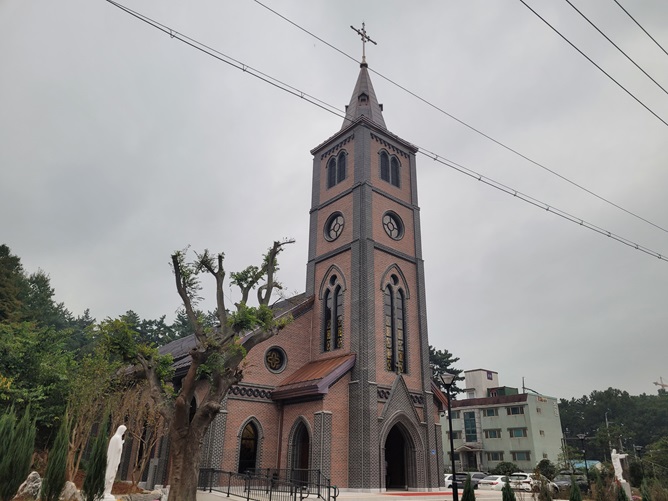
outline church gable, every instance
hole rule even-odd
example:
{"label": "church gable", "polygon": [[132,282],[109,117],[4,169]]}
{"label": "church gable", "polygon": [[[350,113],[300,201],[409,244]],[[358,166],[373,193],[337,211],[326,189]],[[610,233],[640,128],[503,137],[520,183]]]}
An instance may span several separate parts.
{"label": "church gable", "polygon": [[403,413],[417,426],[422,420],[417,411],[413,402],[414,398],[409,391],[402,376],[398,375],[395,379],[394,383],[390,391],[379,417],[379,420],[383,421],[394,416],[399,413]]}

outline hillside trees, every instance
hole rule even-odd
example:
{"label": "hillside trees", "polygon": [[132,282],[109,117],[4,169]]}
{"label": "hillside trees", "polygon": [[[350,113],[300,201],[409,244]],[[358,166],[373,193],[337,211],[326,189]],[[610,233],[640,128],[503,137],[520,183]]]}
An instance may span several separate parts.
{"label": "hillside trees", "polygon": [[[223,265],[224,257],[222,253],[215,255],[206,250],[188,263],[184,252],[176,252],[172,257],[172,264],[177,290],[194,333],[193,346],[189,353],[191,361],[187,373],[179,382],[180,386],[175,390],[167,384],[170,362],[145,344],[141,344],[125,329],[111,330],[107,341],[127,361],[137,364],[139,374],[147,380],[155,406],[168,425],[170,444],[169,501],[195,501],[202,439],[210,424],[221,409],[221,402],[230,387],[242,379],[241,363],[249,350],[278,333],[289,321],[288,317],[275,318],[269,304],[273,291],[281,287],[276,278],[278,255],[290,241],[274,242],[259,266],[250,266],[240,272],[231,274],[231,283],[239,288],[242,295],[233,312],[228,310],[223,290],[226,273]],[[196,309],[201,288],[199,276],[203,274],[214,278],[215,284],[217,326],[211,329]],[[195,391],[199,383],[206,385],[204,395],[193,410]],[[257,288],[258,307],[248,305],[250,292]]]}

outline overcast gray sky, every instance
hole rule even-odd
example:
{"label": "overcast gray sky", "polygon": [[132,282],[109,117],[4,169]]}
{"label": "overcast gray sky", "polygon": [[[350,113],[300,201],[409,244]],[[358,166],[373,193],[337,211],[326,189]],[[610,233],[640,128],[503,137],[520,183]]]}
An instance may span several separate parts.
{"label": "overcast gray sky", "polygon": [[[173,317],[179,302],[168,263],[171,252],[188,246],[225,252],[228,271],[256,262],[274,239],[297,238],[282,256],[280,277],[291,293],[304,290],[313,147],[340,129],[341,119],[163,34],[103,0],[1,0],[0,5],[0,241],[7,244],[31,273],[39,268],[49,273],[58,299],[77,315],[88,307],[97,320],[133,309],[143,318]],[[528,387],[553,397],[572,398],[611,386],[634,394],[656,392],[652,382],[666,376],[668,264],[502,193],[419,154],[418,175],[431,344],[461,357],[458,368],[496,370],[503,385]],[[281,2],[266,0],[267,5],[355,58],[361,55],[360,39],[348,26],[365,24],[377,46],[367,45],[369,67],[528,157],[661,226],[668,229],[668,128],[595,68],[517,0],[397,2],[393,1]],[[360,66],[251,0],[226,1],[124,0],[124,5],[341,109],[349,100]],[[375,74],[371,75],[389,130],[411,142],[660,253],[668,254],[668,234],[600,201],[464,127]],[[565,1],[532,2],[535,9],[663,119],[668,122],[668,97],[587,24]],[[573,3],[662,85],[668,88],[668,58],[612,0],[577,1]],[[668,1],[620,2],[664,47],[668,48]]]}

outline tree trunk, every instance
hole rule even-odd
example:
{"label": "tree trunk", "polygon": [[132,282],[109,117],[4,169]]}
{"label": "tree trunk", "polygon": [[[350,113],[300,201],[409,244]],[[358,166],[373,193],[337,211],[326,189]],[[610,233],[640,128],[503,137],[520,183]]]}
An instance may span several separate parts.
{"label": "tree trunk", "polygon": [[209,425],[195,427],[191,422],[186,435],[180,435],[172,428],[170,435],[170,467],[169,482],[170,488],[168,501],[196,501],[197,490],[200,462],[200,449],[202,438]]}

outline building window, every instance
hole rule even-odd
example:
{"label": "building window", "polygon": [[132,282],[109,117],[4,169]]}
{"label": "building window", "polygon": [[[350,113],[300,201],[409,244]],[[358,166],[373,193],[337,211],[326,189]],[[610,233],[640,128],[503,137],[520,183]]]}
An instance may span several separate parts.
{"label": "building window", "polygon": [[343,347],[343,315],[344,311],[343,302],[343,289],[335,273],[329,280],[329,286],[325,291],[323,297],[323,351],[327,352],[333,349],[338,349]]}
{"label": "building window", "polygon": [[543,459],[548,459],[548,455],[547,453],[543,453]]}
{"label": "building window", "polygon": [[454,461],[459,461],[460,459],[459,453],[457,452],[454,453],[448,452],[448,454],[450,457],[451,462],[454,458]]}
{"label": "building window", "polygon": [[387,284],[384,290],[384,321],[386,370],[398,373],[407,373],[406,360],[406,339],[405,298],[404,291],[398,286],[399,280],[397,276],[393,274],[390,278],[391,283]]}
{"label": "building window", "polygon": [[545,437],[545,432],[544,430],[540,430],[539,433],[541,437]]}
{"label": "building window", "polygon": [[337,239],[341,234],[344,228],[345,222],[343,215],[339,212],[335,212],[329,216],[325,223],[324,230],[324,238],[328,241],[333,241]]}
{"label": "building window", "polygon": [[380,157],[380,175],[381,179],[397,187],[400,187],[400,164],[397,158],[392,155],[391,159],[387,152],[381,150]]}
{"label": "building window", "polygon": [[343,151],[336,157],[331,157],[327,164],[327,188],[331,188],[345,179],[347,175],[347,154]]}
{"label": "building window", "polygon": [[510,428],[508,429],[509,433],[510,438],[520,438],[527,437],[527,428]]}
{"label": "building window", "polygon": [[475,412],[464,412],[464,420],[465,442],[477,442],[477,433],[475,416]]}
{"label": "building window", "polygon": [[258,438],[258,431],[255,425],[251,422],[244,427],[242,432],[239,453],[238,472],[243,473],[256,467]]}
{"label": "building window", "polygon": [[498,390],[496,389],[492,389],[490,390],[489,391],[489,397],[497,397],[498,395]]}
{"label": "building window", "polygon": [[488,462],[489,461],[503,461],[503,457],[504,453],[500,451],[497,451],[493,452],[488,452],[486,453]]}
{"label": "building window", "polygon": [[452,419],[460,419],[461,415],[459,410],[454,410],[456,411],[451,411],[452,415]]}
{"label": "building window", "polygon": [[394,212],[388,211],[383,215],[382,222],[383,227],[387,235],[394,240],[401,240],[404,234],[404,226],[402,221],[400,217]]}
{"label": "building window", "polygon": [[506,409],[507,411],[507,415],[517,415],[524,414],[524,406],[515,406],[511,407],[507,407]]}
{"label": "building window", "polygon": [[538,407],[536,409],[537,414],[542,414],[542,408]]}
{"label": "building window", "polygon": [[498,408],[490,408],[488,409],[483,409],[483,416],[486,417],[493,417],[498,416]]}
{"label": "building window", "polygon": [[265,356],[265,364],[268,369],[269,370],[274,373],[278,373],[282,372],[285,368],[287,363],[287,357],[285,353],[281,348],[277,347],[273,347],[266,351]]}
{"label": "building window", "polygon": [[487,429],[489,430],[484,430],[484,434],[486,439],[496,439],[501,438],[501,429]]}
{"label": "building window", "polygon": [[511,453],[513,462],[514,461],[530,461],[530,451],[512,451]]}
{"label": "building window", "polygon": [[[462,434],[461,430],[457,430],[452,432],[452,436],[453,440],[459,440],[462,438]],[[450,432],[447,432],[449,438],[450,435]]]}

